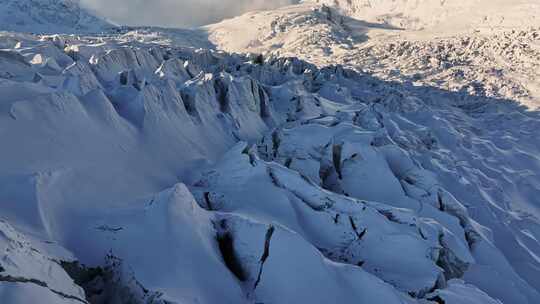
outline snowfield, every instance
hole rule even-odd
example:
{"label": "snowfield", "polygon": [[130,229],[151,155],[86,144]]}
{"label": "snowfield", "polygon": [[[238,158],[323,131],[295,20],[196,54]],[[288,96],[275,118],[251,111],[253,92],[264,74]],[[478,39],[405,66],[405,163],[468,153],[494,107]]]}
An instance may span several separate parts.
{"label": "snowfield", "polygon": [[[79,8],[77,1],[4,1],[1,11],[21,22],[0,22],[0,76],[0,303],[149,303],[229,303],[536,304],[540,296],[540,140],[540,115],[536,109],[540,103],[540,36],[533,1],[521,1],[507,11],[510,1],[495,1],[489,8],[507,17],[499,25],[487,21],[491,29],[476,31],[476,18],[456,29],[444,25],[455,17],[428,19],[435,13],[477,12],[474,8],[486,6],[486,1],[407,1],[335,1],[323,4],[311,1],[271,11],[254,12],[199,29],[117,28]],[[62,12],[51,19],[42,11],[52,9]],[[529,23],[524,27],[512,17],[516,14]]]}

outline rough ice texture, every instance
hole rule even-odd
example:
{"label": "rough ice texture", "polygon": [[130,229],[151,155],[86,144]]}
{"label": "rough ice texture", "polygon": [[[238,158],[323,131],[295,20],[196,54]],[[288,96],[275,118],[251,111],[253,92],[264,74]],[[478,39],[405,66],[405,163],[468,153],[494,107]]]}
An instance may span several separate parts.
{"label": "rough ice texture", "polygon": [[[489,58],[487,50],[504,51],[493,39],[476,36],[467,44],[463,38],[374,45],[363,58],[353,51],[337,54],[325,47],[338,40],[347,45],[350,18],[328,8],[304,4],[271,12],[255,13],[229,22],[240,22],[248,17],[280,16],[271,26],[277,30],[265,43],[280,41],[288,53],[317,59],[316,65],[297,58],[265,54],[238,55],[186,46],[209,46],[201,31],[142,29],[96,36],[39,36],[17,33],[0,34],[0,137],[0,303],[362,303],[535,304],[540,296],[538,180],[539,114],[512,101],[517,91],[479,90],[445,89],[432,78],[418,75],[416,85],[388,72],[374,63],[369,68],[385,77],[363,72],[354,64],[324,66],[325,60],[345,63],[343,57],[381,59],[378,63],[426,71],[444,71],[420,64],[427,54],[437,54],[440,65],[455,61],[458,72],[470,65],[459,62]],[[512,49],[523,54],[516,63],[519,74],[536,56],[531,46],[514,45]],[[518,38],[524,43],[538,40],[535,30],[523,30],[496,37]],[[229,30],[226,23],[206,28],[213,40]],[[483,75],[484,69],[470,69],[471,75]],[[454,46],[471,44],[461,53]],[[412,58],[412,63],[393,59]],[[517,78],[500,78],[503,83]]]}

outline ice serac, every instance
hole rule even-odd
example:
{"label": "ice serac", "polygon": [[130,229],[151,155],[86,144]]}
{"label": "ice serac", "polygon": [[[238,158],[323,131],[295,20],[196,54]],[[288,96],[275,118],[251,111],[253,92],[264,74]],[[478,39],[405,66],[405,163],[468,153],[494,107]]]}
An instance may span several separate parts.
{"label": "ice serac", "polygon": [[[444,271],[436,264],[445,250],[456,256],[453,252],[459,253],[464,251],[460,247],[460,242],[452,233],[433,223],[420,221],[402,210],[383,207],[363,201],[359,201],[327,192],[320,188],[305,176],[272,163],[266,163],[255,156],[241,154],[242,145],[229,153],[219,167],[197,182],[195,190],[199,193],[200,201],[210,210],[238,213],[251,218],[255,218],[270,223],[278,223],[298,233],[316,247],[328,258],[337,262],[358,266],[392,284],[402,291],[417,295],[423,295],[440,283]],[[403,272],[414,273],[414,279],[401,280]],[[444,248],[439,239],[449,239],[448,245],[455,248]],[[461,263],[471,262],[467,252],[462,258]],[[441,267],[452,267],[451,263],[455,262],[459,264],[459,258]],[[257,200],[250,192],[255,190],[257,194]],[[402,248],[402,250],[391,250],[390,248]],[[405,249],[409,254],[403,254]]]}
{"label": "ice serac", "polygon": [[138,281],[147,289],[160,291],[165,294],[162,298],[181,303],[213,303],[221,301],[225,303],[243,303],[242,291],[235,278],[222,261],[213,224],[213,215],[198,206],[193,197],[184,184],[178,184],[172,188],[143,199],[127,203],[113,212],[105,212],[89,221],[84,229],[92,232],[85,238],[76,240],[78,246],[76,252],[84,261],[106,256],[107,251],[119,258],[135,274]]}

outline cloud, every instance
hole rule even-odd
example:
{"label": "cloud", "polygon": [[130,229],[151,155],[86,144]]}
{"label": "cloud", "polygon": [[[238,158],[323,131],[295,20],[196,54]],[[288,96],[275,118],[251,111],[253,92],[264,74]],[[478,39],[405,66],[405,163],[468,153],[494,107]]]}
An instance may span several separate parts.
{"label": "cloud", "polygon": [[99,15],[119,24],[128,25],[151,25],[171,27],[192,27],[216,22],[225,18],[236,16],[248,11],[262,9],[270,9],[298,2],[298,0],[80,0],[82,5],[94,11]]}

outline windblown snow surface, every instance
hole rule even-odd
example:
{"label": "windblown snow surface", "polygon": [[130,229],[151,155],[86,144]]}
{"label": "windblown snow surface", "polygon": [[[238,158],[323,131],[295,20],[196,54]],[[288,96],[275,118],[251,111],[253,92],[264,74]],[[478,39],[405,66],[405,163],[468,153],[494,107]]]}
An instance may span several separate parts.
{"label": "windblown snow surface", "polygon": [[[466,2],[486,6],[505,16],[508,23],[479,31],[474,21],[462,28],[438,30],[446,20],[428,21],[418,8],[429,1],[309,1],[272,11],[254,12],[199,29],[119,28],[67,19],[47,19],[47,31],[30,22],[17,27],[1,18],[0,52],[0,303],[127,303],[231,303],[536,304],[540,298],[540,125],[538,81],[540,60],[540,32],[534,14],[519,15],[531,22],[524,26],[513,19],[519,7],[537,8],[535,1],[522,1],[505,15],[511,1]],[[48,5],[15,11],[22,20],[41,23],[41,8],[52,8]],[[440,1],[441,7],[455,13],[455,6],[471,11],[457,1]],[[76,6],[61,6],[62,17],[81,9]],[[49,33],[68,33],[72,21],[80,26],[79,35]],[[364,17],[366,2],[376,9]]]}

